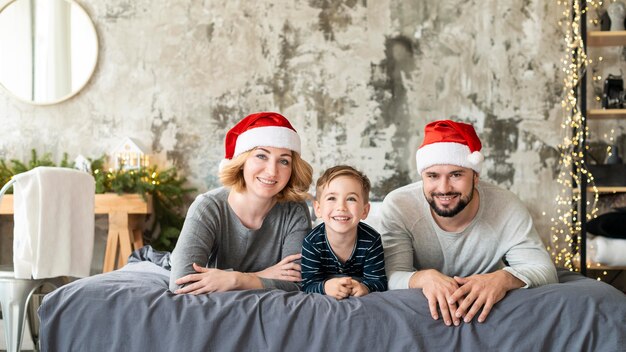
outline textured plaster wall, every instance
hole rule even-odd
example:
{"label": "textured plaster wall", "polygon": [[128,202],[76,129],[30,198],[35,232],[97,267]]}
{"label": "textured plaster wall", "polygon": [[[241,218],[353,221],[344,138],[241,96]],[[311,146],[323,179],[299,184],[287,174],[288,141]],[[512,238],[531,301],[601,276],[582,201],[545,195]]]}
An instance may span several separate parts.
{"label": "textured plaster wall", "polygon": [[555,181],[558,156],[555,147],[561,140],[560,118],[562,35],[557,22],[562,10],[556,1],[530,0],[433,0],[411,1],[389,0],[291,0],[207,0],[203,1],[159,0],[81,0],[94,22],[100,39],[100,55],[95,74],[81,93],[65,102],[50,106],[30,106],[0,91],[0,157],[27,159],[32,147],[60,159],[63,153],[96,157],[108,152],[126,136],[135,137],[153,150],[152,161],[163,166],[176,166],[200,192],[218,186],[217,166],[223,155],[223,139],[227,128],[252,111],[275,110],[289,117],[303,139],[303,157],[313,164],[316,177],[324,168],[340,163],[350,163],[368,173],[374,185],[373,198],[380,199],[392,189],[416,180],[414,153],[422,138],[423,125],[435,119],[454,118],[475,123],[484,145],[487,160],[482,177],[515,191],[529,207],[544,238],[549,235],[549,218],[557,188]]}

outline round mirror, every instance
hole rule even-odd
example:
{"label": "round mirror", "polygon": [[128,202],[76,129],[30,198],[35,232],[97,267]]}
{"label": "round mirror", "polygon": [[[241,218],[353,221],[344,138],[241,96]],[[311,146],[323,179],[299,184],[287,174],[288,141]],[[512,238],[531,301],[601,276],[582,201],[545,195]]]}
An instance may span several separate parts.
{"label": "round mirror", "polygon": [[13,0],[0,9],[0,84],[13,95],[26,102],[39,105],[54,104],[67,99],[79,92],[86,84],[93,73],[97,62],[98,50],[97,34],[89,16],[78,3],[68,0]]}

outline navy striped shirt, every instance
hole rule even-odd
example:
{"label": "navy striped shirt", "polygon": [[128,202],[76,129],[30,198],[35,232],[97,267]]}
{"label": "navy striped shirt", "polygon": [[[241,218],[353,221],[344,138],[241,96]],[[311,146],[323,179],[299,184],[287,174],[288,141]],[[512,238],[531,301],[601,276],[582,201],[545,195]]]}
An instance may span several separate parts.
{"label": "navy striped shirt", "polygon": [[303,243],[301,263],[302,271],[302,290],[311,293],[324,293],[324,285],[325,281],[334,277],[348,276],[364,284],[370,292],[387,290],[387,279],[384,266],[384,254],[380,235],[369,225],[359,222],[357,229],[357,241],[354,249],[349,259],[343,265],[332,250],[326,236],[324,223],[317,226],[306,236]]}

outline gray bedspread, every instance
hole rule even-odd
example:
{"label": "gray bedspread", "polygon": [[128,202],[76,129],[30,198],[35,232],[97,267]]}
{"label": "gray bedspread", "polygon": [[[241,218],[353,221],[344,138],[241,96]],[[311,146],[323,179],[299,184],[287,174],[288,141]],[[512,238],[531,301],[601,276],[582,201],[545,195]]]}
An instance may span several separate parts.
{"label": "gray bedspread", "polygon": [[462,323],[457,327],[448,327],[430,317],[426,301],[420,290],[396,290],[339,301],[322,295],[272,290],[242,291],[195,296],[187,295],[174,295],[168,291],[168,272],[149,261],[129,264],[120,270],[75,281],[47,295],[39,311],[41,348],[45,351],[347,351],[626,351],[626,296],[609,285],[565,271],[559,273],[560,283],[533,289],[522,289],[511,292],[495,307],[485,323]]}

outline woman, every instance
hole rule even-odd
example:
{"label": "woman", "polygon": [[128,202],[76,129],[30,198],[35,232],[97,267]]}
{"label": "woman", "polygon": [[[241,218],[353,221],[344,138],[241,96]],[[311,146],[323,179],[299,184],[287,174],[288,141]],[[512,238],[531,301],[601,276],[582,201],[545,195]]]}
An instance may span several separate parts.
{"label": "woman", "polygon": [[242,120],[227,133],[225,142],[226,158],[220,165],[220,181],[225,186],[198,196],[189,209],[182,231],[172,255],[171,264],[170,290],[175,293],[201,294],[211,292],[264,288],[276,288],[286,290],[297,290],[300,279],[300,266],[297,262],[300,258],[302,240],[311,229],[310,215],[305,202],[308,189],[312,181],[312,167],[300,157],[300,138],[286,118],[276,113],[263,112],[250,115]]}

